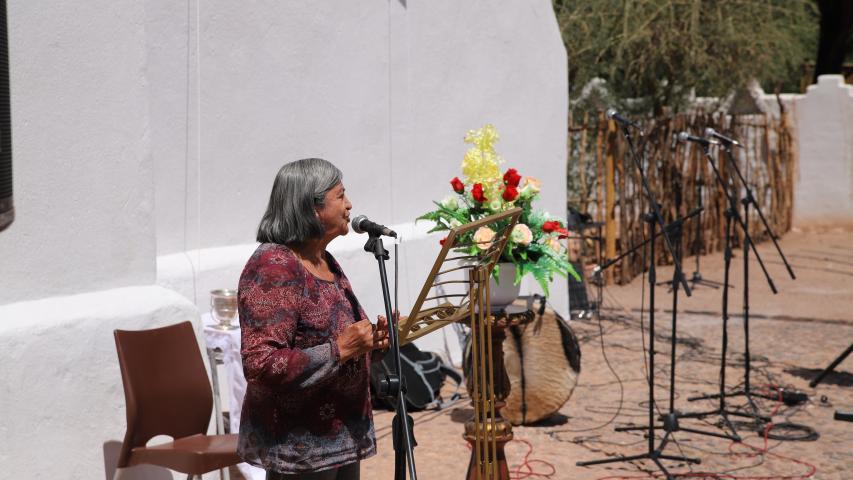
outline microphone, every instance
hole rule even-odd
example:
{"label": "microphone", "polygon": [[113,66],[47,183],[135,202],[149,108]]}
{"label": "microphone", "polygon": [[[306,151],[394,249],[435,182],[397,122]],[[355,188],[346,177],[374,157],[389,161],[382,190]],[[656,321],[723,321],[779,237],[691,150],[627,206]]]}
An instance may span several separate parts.
{"label": "microphone", "polygon": [[734,139],[723,135],[719,133],[712,128],[709,127],[705,129],[705,137],[712,137],[716,138],[726,144],[730,145],[734,145],[739,147],[744,148],[742,144]]}
{"label": "microphone", "polygon": [[352,227],[355,232],[360,234],[363,233],[367,233],[373,236],[383,236],[381,235],[397,238],[397,233],[383,225],[371,221],[364,215],[357,215],[351,222]]}
{"label": "microphone", "polygon": [[614,108],[611,108],[606,111],[607,118],[614,120],[619,123],[625,126],[631,126],[640,130],[640,126],[631,120],[627,118],[620,115]]}
{"label": "microphone", "polygon": [[685,131],[683,131],[677,135],[680,142],[685,142],[690,141],[698,143],[704,146],[720,144],[715,140],[711,140],[701,137],[694,136],[689,134]]}

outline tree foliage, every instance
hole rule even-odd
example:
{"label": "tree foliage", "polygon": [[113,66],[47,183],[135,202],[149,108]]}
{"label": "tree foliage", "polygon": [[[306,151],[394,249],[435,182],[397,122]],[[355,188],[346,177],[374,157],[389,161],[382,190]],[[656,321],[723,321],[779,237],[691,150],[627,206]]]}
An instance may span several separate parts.
{"label": "tree foliage", "polygon": [[768,91],[797,90],[803,62],[815,56],[818,25],[817,5],[812,0],[595,0],[552,0],[569,57],[571,99],[577,99],[586,83],[597,77],[605,80],[616,104],[622,99],[635,99],[619,107],[636,112],[660,112],[666,107],[678,110],[684,107],[691,96],[722,97],[756,77]]}

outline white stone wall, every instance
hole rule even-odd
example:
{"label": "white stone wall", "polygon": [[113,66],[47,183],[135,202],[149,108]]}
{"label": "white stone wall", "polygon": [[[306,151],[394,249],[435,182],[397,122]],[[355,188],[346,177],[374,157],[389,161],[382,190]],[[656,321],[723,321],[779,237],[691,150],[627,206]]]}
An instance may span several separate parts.
{"label": "white stone wall", "polygon": [[796,105],[797,135],[799,150],[798,178],[794,200],[794,226],[800,228],[853,227],[853,86],[844,84],[843,75],[821,75],[817,84],[809,86],[806,94],[800,98]]}
{"label": "white stone wall", "polygon": [[[427,225],[410,223],[450,191],[448,179],[461,174],[460,163],[467,146],[461,141],[466,131],[493,122],[504,136],[498,147],[508,165],[544,180],[542,206],[558,216],[565,213],[566,57],[550,5],[544,1],[506,6],[482,16],[484,3],[451,1],[366,4],[323,2],[268,2],[251,8],[225,1],[203,2],[182,13],[169,1],[155,0],[148,12],[162,34],[148,36],[152,126],[157,209],[158,283],[178,288],[205,310],[210,288],[234,287],[243,265],[254,247],[255,229],[266,205],[274,175],[283,163],[308,156],[322,156],[340,166],[355,211],[409,233],[401,246],[400,306],[406,314],[438,249],[438,236],[424,237]],[[358,296],[371,316],[382,311],[375,259],[362,251],[363,237],[339,239],[330,246],[353,281]],[[567,312],[566,281],[556,281],[552,292],[556,308]],[[428,345],[444,347],[444,339],[436,340]]]}
{"label": "white stone wall", "polygon": [[134,330],[152,328],[199,318],[196,308],[176,292],[156,286],[127,287],[63,297],[55,297],[0,306],[0,391],[0,408],[4,413],[0,429],[0,464],[8,478],[27,479],[83,479],[104,478],[103,442],[123,439],[125,426],[124,397],[112,329]]}
{"label": "white stone wall", "polygon": [[[232,2],[95,0],[84,3],[8,1],[14,148],[15,222],[0,235],[0,363],[0,407],[8,421],[0,422],[0,463],[11,478],[91,478],[102,476],[101,444],[124,435],[124,402],[112,337],[113,328],[148,328],[198,317],[206,308],[210,288],[233,287],[254,245],[254,235],[275,174],[282,163],[308,156],[323,156],[341,167],[355,211],[395,227],[404,236],[400,258],[400,306],[406,314],[438,250],[438,235],[426,236],[427,224],[412,225],[413,219],[449,192],[448,179],[460,174],[464,132],[493,122],[504,136],[497,148],[513,168],[544,180],[542,206],[557,215],[565,214],[566,56],[548,0],[493,5],[484,1],[377,2],[289,1]],[[375,316],[381,305],[375,259],[360,250],[364,239],[352,234],[331,244],[368,312]],[[565,281],[553,285],[555,307],[566,313]],[[443,350],[444,337],[424,340],[427,347]],[[51,462],[41,460],[46,445],[51,448]]]}
{"label": "white stone wall", "polygon": [[13,174],[16,215],[14,223],[0,235],[0,257],[3,265],[0,277],[0,304],[132,285],[151,284],[155,279],[155,238],[153,172],[150,153],[149,126],[145,72],[146,59],[144,13],[143,4],[130,0],[98,0],[81,3],[13,1],[8,2],[10,73],[14,167]]}
{"label": "white stone wall", "polygon": [[[755,81],[748,92],[754,100],[757,111],[778,118],[780,114],[780,103],[789,114],[798,160],[796,175],[794,197],[793,228],[801,230],[835,228],[853,228],[853,86],[845,84],[842,75],[821,75],[816,84],[810,85],[805,94],[766,94]],[[715,104],[715,99],[701,99],[700,103]]]}

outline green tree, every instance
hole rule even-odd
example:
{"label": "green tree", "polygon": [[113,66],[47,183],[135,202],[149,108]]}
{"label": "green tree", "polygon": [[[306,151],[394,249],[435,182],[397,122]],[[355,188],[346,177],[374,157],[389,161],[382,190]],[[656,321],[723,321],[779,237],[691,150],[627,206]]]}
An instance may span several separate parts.
{"label": "green tree", "polygon": [[630,112],[661,114],[667,107],[675,111],[683,109],[691,95],[721,98],[756,77],[768,91],[797,91],[803,62],[813,57],[817,47],[818,13],[816,4],[810,0],[596,0],[552,0],[569,57],[570,95],[575,100],[589,80],[598,77],[604,79],[616,105]]}

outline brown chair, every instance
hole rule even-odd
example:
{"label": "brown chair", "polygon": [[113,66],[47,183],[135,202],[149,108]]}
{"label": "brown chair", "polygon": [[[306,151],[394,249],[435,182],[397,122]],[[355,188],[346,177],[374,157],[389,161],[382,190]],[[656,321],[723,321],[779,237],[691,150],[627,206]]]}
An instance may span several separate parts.
{"label": "brown chair", "polygon": [[[114,334],[126,400],[127,429],[118,460],[115,478],[120,478],[121,469],[141,464],[153,464],[188,474],[189,478],[240,463],[236,450],[237,435],[206,435],[213,406],[212,392],[193,328],[189,321],[150,330],[133,331],[115,330]],[[168,435],[174,439],[170,442],[149,447],[145,444],[157,435]]]}

